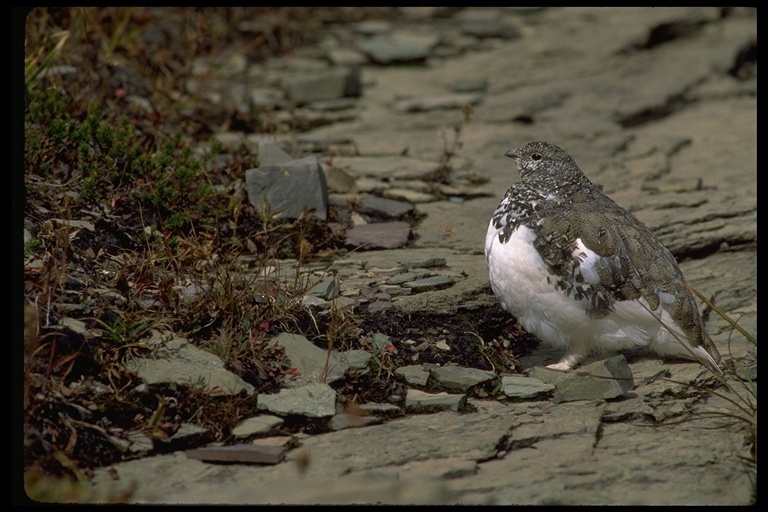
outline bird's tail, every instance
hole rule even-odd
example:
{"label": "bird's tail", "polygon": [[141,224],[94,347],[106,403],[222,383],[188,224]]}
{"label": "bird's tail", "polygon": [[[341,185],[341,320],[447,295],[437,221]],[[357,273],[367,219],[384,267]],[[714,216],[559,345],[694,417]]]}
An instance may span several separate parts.
{"label": "bird's tail", "polygon": [[714,344],[710,339],[705,345],[693,348],[693,354],[699,362],[718,375],[725,375],[718,363],[721,358],[719,352]]}

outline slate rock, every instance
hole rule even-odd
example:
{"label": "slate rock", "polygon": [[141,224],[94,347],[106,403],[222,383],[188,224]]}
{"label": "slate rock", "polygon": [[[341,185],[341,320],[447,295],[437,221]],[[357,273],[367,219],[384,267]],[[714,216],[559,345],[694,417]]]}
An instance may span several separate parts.
{"label": "slate rock", "polygon": [[259,416],[251,417],[244,420],[232,429],[232,433],[235,438],[240,438],[247,437],[254,434],[262,434],[268,432],[273,428],[281,425],[284,421],[283,419],[275,416],[267,415],[261,415]]}
{"label": "slate rock", "polygon": [[438,96],[412,97],[399,98],[392,103],[392,108],[397,111],[404,112],[422,112],[435,110],[452,109],[460,109],[467,105],[475,105],[481,102],[483,98],[483,94],[471,93],[455,93]]}
{"label": "slate rock", "polygon": [[280,213],[283,218],[299,218],[306,209],[313,209],[316,217],[322,220],[327,219],[328,195],[325,175],[316,156],[312,155],[301,159],[294,159],[288,155],[273,142],[263,137],[259,143],[260,167],[246,170],[245,174],[246,178],[245,188],[252,205],[258,209],[264,209],[267,205],[272,213]]}
{"label": "slate rock", "polygon": [[466,394],[453,394],[445,392],[435,393],[429,393],[414,389],[407,389],[405,405],[407,409],[436,406],[444,410],[450,410],[457,411],[465,405],[466,401]]}
{"label": "slate rock", "polygon": [[327,425],[331,430],[336,431],[351,428],[357,428],[369,425],[382,423],[382,419],[376,416],[344,413],[340,413],[332,417]]}
{"label": "slate rock", "polygon": [[408,242],[411,226],[407,222],[399,221],[359,225],[353,227],[347,230],[346,235],[346,245],[351,248],[358,248],[362,250],[379,249],[392,249],[404,246]]}
{"label": "slate rock", "polygon": [[347,363],[350,369],[357,370],[362,370],[367,369],[369,363],[373,355],[369,351],[358,349],[354,349],[341,353],[341,360]]}
{"label": "slate rock", "polygon": [[393,303],[387,300],[377,300],[370,304],[367,309],[370,314],[381,312],[385,311],[394,307]]}
{"label": "slate rock", "polygon": [[331,300],[339,296],[340,291],[338,282],[335,279],[331,278],[322,280],[312,287],[307,293],[307,295],[318,297],[325,300]]}
{"label": "slate rock", "polygon": [[409,365],[400,367],[395,370],[395,375],[403,380],[410,385],[421,386],[426,386],[430,375],[430,372],[425,369],[422,365]]}
{"label": "slate rock", "polygon": [[260,166],[266,167],[284,164],[294,160],[294,158],[283,150],[277,143],[266,137],[262,136],[259,140],[258,147],[258,153]]}
{"label": "slate rock", "polygon": [[216,395],[233,395],[244,391],[251,395],[254,391],[254,387],[224,368],[224,363],[218,356],[198,348],[183,338],[164,335],[155,331],[147,343],[153,350],[149,357],[140,357],[128,359],[125,364],[127,370],[136,373],[146,384],[171,383],[186,385],[202,385],[207,392]]}
{"label": "slate rock", "polygon": [[437,37],[429,36],[413,36],[402,34],[390,36],[377,36],[361,41],[358,45],[359,50],[365,53],[375,64],[414,63],[422,63],[430,57],[434,48],[439,41]]}
{"label": "slate rock", "polygon": [[298,218],[307,210],[313,210],[312,214],[321,220],[327,220],[328,195],[325,176],[316,156],[310,156],[279,165],[255,168],[246,170],[246,182],[245,186],[250,203],[258,209],[265,209],[268,205],[270,213],[279,213],[282,218],[294,219]]}
{"label": "slate rock", "polygon": [[355,187],[355,178],[351,176],[343,170],[337,167],[329,167],[324,169],[327,184],[329,192],[344,193],[352,192]]}
{"label": "slate rock", "polygon": [[262,394],[258,395],[257,409],[262,410],[267,410],[275,414],[286,416],[297,415],[316,418],[330,417],[336,414],[336,393],[329,385],[322,383],[315,383],[296,388],[283,389],[275,394]]}
{"label": "slate rock", "polygon": [[409,282],[403,284],[404,287],[412,289],[414,293],[418,293],[426,291],[438,290],[450,287],[454,282],[452,277],[443,275],[440,275],[419,279]]}
{"label": "slate rock", "polygon": [[450,390],[464,391],[474,386],[494,379],[497,376],[495,372],[471,368],[455,366],[443,366],[430,369],[430,374],[433,379],[442,386]]}
{"label": "slate rock", "polygon": [[520,398],[522,399],[533,398],[541,394],[550,393],[555,389],[554,385],[542,381],[536,378],[512,375],[510,376],[503,376],[501,380],[501,390],[505,396],[512,398]]}
{"label": "slate rock", "polygon": [[402,266],[407,269],[422,268],[428,268],[443,267],[447,265],[447,260],[443,257],[431,257],[429,258],[420,259],[414,260],[410,260],[401,262]]}
{"label": "slate rock", "polygon": [[430,271],[415,272],[405,272],[394,276],[390,278],[386,281],[386,284],[395,285],[401,285],[401,284],[425,278],[430,276]]}
{"label": "slate rock", "polygon": [[506,39],[514,39],[520,37],[520,31],[513,25],[505,21],[501,17],[501,10],[485,8],[475,9],[470,9],[460,12],[457,17],[459,21],[459,29],[461,33],[481,38],[490,37],[498,37]]}
{"label": "slate rock", "polygon": [[288,98],[298,104],[349,97],[359,97],[362,92],[362,86],[359,69],[355,68],[335,69],[320,72],[316,71],[282,79],[282,86]]}
{"label": "slate rock", "polygon": [[282,461],[287,448],[279,446],[243,445],[230,445],[232,446],[210,447],[201,448],[185,451],[187,457],[208,462],[233,463],[268,464],[278,464]]}
{"label": "slate rock", "polygon": [[555,402],[563,402],[581,400],[590,400],[609,399],[621,396],[635,388],[632,373],[624,355],[617,355],[606,359],[600,360],[570,372],[563,380],[557,383],[554,395]]}
{"label": "slate rock", "polygon": [[308,384],[321,382],[330,383],[342,378],[350,366],[337,350],[330,350],[319,348],[302,335],[287,333],[282,333],[270,340],[270,346],[275,345],[282,347],[292,367],[299,371],[299,375],[285,380],[284,385],[288,387],[300,387]]}
{"label": "slate rock", "polygon": [[555,385],[566,378],[569,375],[565,372],[545,367],[546,366],[534,366],[527,371],[527,376],[536,379],[545,383]]}
{"label": "slate rock", "polygon": [[414,209],[413,204],[408,202],[376,196],[369,194],[362,194],[358,202],[355,207],[355,211],[362,214],[382,219],[400,218],[406,214],[413,213]]}

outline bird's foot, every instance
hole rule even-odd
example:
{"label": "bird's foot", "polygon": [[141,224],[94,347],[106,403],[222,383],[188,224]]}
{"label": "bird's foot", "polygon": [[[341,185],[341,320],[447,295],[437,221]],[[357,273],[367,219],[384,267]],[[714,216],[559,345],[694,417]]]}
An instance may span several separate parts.
{"label": "bird's foot", "polygon": [[562,357],[558,363],[551,364],[545,367],[556,370],[565,371],[575,368],[580,365],[585,358],[585,356],[578,354],[567,354]]}

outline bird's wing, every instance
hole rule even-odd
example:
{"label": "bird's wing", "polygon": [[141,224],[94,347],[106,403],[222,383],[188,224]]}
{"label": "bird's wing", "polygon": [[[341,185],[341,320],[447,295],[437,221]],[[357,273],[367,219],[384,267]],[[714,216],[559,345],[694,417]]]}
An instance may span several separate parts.
{"label": "bird's wing", "polygon": [[581,208],[577,206],[567,211],[555,212],[539,220],[537,236],[535,243],[561,288],[583,295],[591,300],[595,316],[600,316],[609,313],[614,302],[644,298],[654,311],[661,303],[674,302],[678,294],[687,292],[683,283],[683,277],[672,254],[667,250],[647,227],[626,211],[616,208],[596,208],[595,203]]}
{"label": "bird's wing", "polygon": [[582,202],[567,210],[560,209],[540,218],[536,225],[537,235],[534,243],[548,267],[556,286],[570,296],[582,301],[588,314],[599,319],[615,311],[615,303],[643,299],[649,311],[657,311],[660,306],[673,318],[693,346],[709,345],[694,297],[685,284],[684,278],[674,257],[643,223],[608,199],[597,198],[592,202]]}

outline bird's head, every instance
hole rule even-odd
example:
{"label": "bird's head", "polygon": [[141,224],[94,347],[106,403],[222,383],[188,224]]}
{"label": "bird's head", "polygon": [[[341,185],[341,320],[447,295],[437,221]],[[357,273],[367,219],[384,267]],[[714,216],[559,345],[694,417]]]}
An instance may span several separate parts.
{"label": "bird's head", "polygon": [[559,147],[553,144],[542,141],[528,143],[522,147],[509,150],[504,155],[516,160],[521,180],[532,183],[542,182],[552,184],[562,184],[572,181],[577,181],[585,177],[571,156]]}

